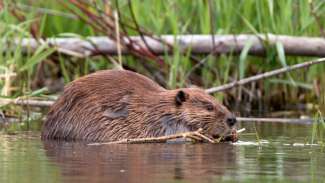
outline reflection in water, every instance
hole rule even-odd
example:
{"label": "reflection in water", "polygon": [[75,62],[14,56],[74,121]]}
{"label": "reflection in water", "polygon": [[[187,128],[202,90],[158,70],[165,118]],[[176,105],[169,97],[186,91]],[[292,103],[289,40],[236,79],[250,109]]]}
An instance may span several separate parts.
{"label": "reflection in water", "polygon": [[0,134],[0,182],[38,183],[67,182],[71,183],[94,182],[166,182],[273,182],[325,182],[325,155],[323,146],[304,146],[310,136],[311,126],[266,124],[256,124],[260,139],[266,139],[257,143],[255,134],[247,135],[255,130],[253,123],[243,125],[247,130],[240,140],[245,142],[234,145],[230,144],[145,144],[90,146],[80,143],[73,143],[49,141],[41,142],[39,132],[21,133],[17,135],[10,135]]}
{"label": "reflection in water", "polygon": [[236,159],[236,147],[229,144],[220,144],[216,145],[202,144],[190,145],[192,144],[140,144],[124,145],[88,146],[84,144],[76,143],[60,143],[52,141],[47,141],[43,143],[47,156],[60,167],[63,176],[67,182],[76,182],[80,181],[91,182],[162,182],[176,180],[183,180],[187,182],[214,181],[216,177],[220,177],[229,171],[231,167],[235,167]]}
{"label": "reflection in water", "polygon": [[58,167],[52,164],[48,161],[44,151],[42,147],[42,143],[40,140],[40,136],[38,132],[32,132],[30,133],[23,133],[16,135],[5,135],[0,133],[0,183],[41,183],[45,182],[49,183],[56,182],[61,182],[60,171]]}

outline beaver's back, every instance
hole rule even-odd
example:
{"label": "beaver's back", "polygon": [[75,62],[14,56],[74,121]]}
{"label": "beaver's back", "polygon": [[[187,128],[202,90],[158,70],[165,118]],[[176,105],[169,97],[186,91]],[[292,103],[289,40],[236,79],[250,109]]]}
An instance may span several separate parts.
{"label": "beaver's back", "polygon": [[42,135],[42,139],[63,139],[70,140],[77,139],[100,140],[100,137],[93,134],[104,134],[99,132],[106,129],[105,123],[101,122],[107,120],[103,118],[103,112],[106,108],[119,109],[123,103],[122,101],[124,96],[135,95],[141,98],[153,92],[154,93],[165,91],[166,90],[151,80],[139,74],[130,71],[122,70],[104,70],[85,76],[68,84],[63,93],[51,108],[47,116],[47,118],[43,126]]}
{"label": "beaver's back", "polygon": [[92,90],[91,95],[93,92],[100,93],[104,91],[111,91],[115,92],[117,90],[131,90],[135,92],[139,92],[143,91],[144,92],[151,91],[155,92],[165,90],[161,86],[144,76],[131,71],[123,70],[106,70],[102,71],[99,71],[95,73],[88,75],[78,79],[69,84],[66,89],[69,89],[73,87],[79,89],[77,90],[82,90],[86,89],[88,91]]}

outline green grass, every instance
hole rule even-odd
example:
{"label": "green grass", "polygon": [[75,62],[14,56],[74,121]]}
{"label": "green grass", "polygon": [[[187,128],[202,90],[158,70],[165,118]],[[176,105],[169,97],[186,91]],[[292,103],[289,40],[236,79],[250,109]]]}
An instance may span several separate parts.
{"label": "green grass", "polygon": [[325,133],[325,122],[322,114],[319,110],[318,112],[313,119],[315,119],[312,128],[311,140],[311,144],[317,143],[315,144],[321,144],[323,147],[325,144],[324,145]]}
{"label": "green grass", "polygon": [[[308,0],[288,0],[284,1],[264,0],[248,0],[206,1],[171,0],[132,0],[132,9],[140,26],[157,35],[166,34],[176,35],[181,34],[235,34],[246,33],[250,34],[269,33],[302,36],[321,36],[319,26],[324,26],[325,1],[313,0],[315,13],[322,18],[319,23],[310,13],[311,8]],[[289,57],[285,55],[282,44],[267,46],[266,58],[248,56],[247,52],[251,45],[248,41],[240,56],[230,55],[210,56],[203,65],[194,71],[195,77],[190,83],[185,76],[196,63],[191,61],[189,53],[181,54],[178,47],[174,48],[174,54],[164,56],[166,66],[162,69],[160,65],[154,62],[145,62],[151,69],[143,65],[137,58],[130,56],[123,57],[123,65],[153,78],[155,70],[161,71],[169,89],[194,84],[206,88],[226,83],[241,78],[304,61],[310,59],[305,57]],[[31,86],[36,77],[37,69],[42,63],[46,74],[46,79],[56,79],[60,76],[67,83],[83,75],[102,69],[113,68],[111,64],[102,57],[81,59],[73,58],[58,54],[46,59],[55,50],[45,45],[35,52],[26,55],[22,53],[22,48],[18,46],[12,46],[8,48],[1,44],[0,51],[4,53],[0,55],[0,74],[10,71],[17,74],[16,79],[12,80],[11,85],[15,88],[10,93],[4,93],[5,81],[0,78],[0,88],[6,97],[24,96],[38,89]],[[35,1],[17,0],[18,13],[24,16],[26,20],[18,20],[8,8],[13,2],[8,0],[4,3],[4,10],[0,12],[0,41],[19,39],[26,37],[31,37],[30,29],[32,25],[36,27],[37,35],[46,37],[71,36],[95,36],[100,34],[84,22],[79,20],[58,1]],[[324,87],[321,88],[320,96],[317,96],[313,89],[313,84],[316,80],[320,86],[325,86],[324,65],[319,65],[306,70],[302,70],[268,80],[257,86],[262,95],[261,102],[267,106],[271,104],[272,97],[279,98],[280,103],[316,103],[323,112],[324,106]],[[119,4],[121,15],[120,19],[131,24],[130,20],[131,14],[126,0],[121,0]],[[226,94],[222,93],[214,94],[217,98],[230,105],[237,98],[238,92],[231,92]],[[243,102],[247,104],[247,93],[241,92]],[[129,35],[137,35],[136,31],[128,29]],[[111,7],[113,11],[117,5],[113,1]],[[198,55],[198,59],[204,59],[206,55]],[[249,84],[246,89],[254,91]],[[42,94],[55,94],[44,91]]]}

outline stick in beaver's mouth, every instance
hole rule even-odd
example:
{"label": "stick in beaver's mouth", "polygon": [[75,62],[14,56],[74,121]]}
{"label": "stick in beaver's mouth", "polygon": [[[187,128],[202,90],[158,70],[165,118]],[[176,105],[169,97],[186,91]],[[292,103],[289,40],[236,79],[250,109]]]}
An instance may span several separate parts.
{"label": "stick in beaver's mouth", "polygon": [[232,134],[224,138],[220,137],[218,139],[214,139],[202,134],[203,129],[200,129],[196,131],[188,132],[177,134],[164,136],[158,137],[143,138],[129,139],[125,139],[117,141],[100,143],[92,143],[87,145],[101,145],[120,144],[126,144],[145,143],[160,143],[168,141],[166,140],[171,140],[181,138],[186,138],[191,139],[197,142],[197,141],[201,142],[205,141],[211,143],[217,143],[221,142],[228,141],[236,142],[238,139],[238,134],[243,132],[244,130],[245,132],[245,128],[238,130],[234,130]]}

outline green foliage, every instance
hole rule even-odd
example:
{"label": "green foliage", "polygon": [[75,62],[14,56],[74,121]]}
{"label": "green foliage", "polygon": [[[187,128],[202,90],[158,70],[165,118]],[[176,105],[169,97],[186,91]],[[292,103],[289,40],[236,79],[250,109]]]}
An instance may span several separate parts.
{"label": "green foliage", "polygon": [[[242,33],[253,34],[264,34],[268,33],[304,36],[321,36],[320,26],[324,26],[324,19],[325,3],[321,0],[315,0],[311,1],[305,0],[297,1],[293,0],[281,1],[267,0],[263,1],[255,0],[240,1],[236,0],[216,1],[157,0],[153,2],[149,0],[132,0],[131,6],[138,24],[144,29],[157,35],[168,34],[174,35],[183,34],[238,34]],[[31,37],[30,30],[32,24],[38,28],[36,36],[53,37],[78,37],[83,38],[102,34],[94,30],[69,10],[69,8],[79,12],[77,8],[68,4],[64,5],[58,1],[35,1],[17,0],[15,4],[11,1],[5,0],[3,9],[0,13],[0,38],[2,42],[9,42],[13,40],[20,41],[25,37]],[[301,62],[307,59],[302,57],[287,57],[284,53],[283,45],[279,44],[270,46],[266,41],[264,46],[267,50],[265,58],[249,56],[248,52],[251,47],[252,42],[247,42],[239,56],[230,55],[210,56],[199,68],[194,71],[195,76],[199,77],[199,82],[194,83],[206,88],[222,84],[259,73]],[[27,94],[32,92],[30,85],[36,74],[36,68],[48,57],[52,55],[55,49],[44,45],[39,48],[32,54],[23,54],[22,46],[10,44],[0,44],[0,52],[5,53],[0,55],[0,75],[8,71],[16,73],[17,77],[13,84],[18,89],[11,93],[11,96],[18,96]],[[325,84],[325,80],[322,74],[325,70],[324,66],[316,66],[307,70],[294,72],[265,82],[261,90],[271,91],[283,90],[289,98],[298,99],[297,93],[300,88],[308,88],[307,99],[315,99],[315,94],[311,87],[316,78]],[[55,66],[48,64],[45,69],[47,73],[60,72],[66,83],[91,72],[102,69],[112,68],[114,66],[102,58],[90,58],[80,59],[67,57],[59,54],[55,58]],[[158,64],[153,62],[147,63],[151,68],[163,71],[168,88],[182,87],[188,84],[186,74],[198,63],[192,60],[189,50],[185,55],[180,53],[181,48],[175,47],[172,55],[164,55],[165,65],[164,69]],[[123,61],[124,65],[130,68],[146,74],[155,72],[146,67],[134,57],[124,56]],[[130,8],[126,0],[119,1],[120,20],[132,25]],[[12,13],[13,6],[25,19],[20,21]],[[313,12],[322,19],[318,20],[311,14],[310,1],[313,3]],[[111,1],[111,11],[116,10],[116,1]],[[129,35],[138,35],[137,31],[128,29]],[[264,98],[271,97],[271,92],[266,92],[262,94]],[[5,86],[5,82],[0,78],[0,90]],[[103,7],[102,0],[97,0],[98,7]],[[198,55],[197,60],[204,59],[205,55]],[[215,94],[219,98],[223,98],[223,94]],[[321,101],[317,99],[313,102]]]}

